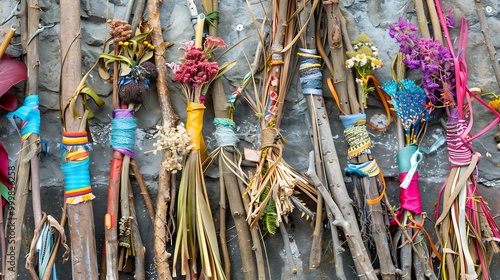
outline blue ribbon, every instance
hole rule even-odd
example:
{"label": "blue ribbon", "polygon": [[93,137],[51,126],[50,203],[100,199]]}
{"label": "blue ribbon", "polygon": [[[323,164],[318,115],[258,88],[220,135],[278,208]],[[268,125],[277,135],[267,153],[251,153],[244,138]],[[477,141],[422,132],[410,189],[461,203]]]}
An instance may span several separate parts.
{"label": "blue ribbon", "polygon": [[34,133],[40,135],[40,121],[39,100],[38,95],[30,95],[25,98],[22,106],[15,111],[7,114],[6,117],[9,118],[17,117],[24,121],[20,133],[23,140],[27,138],[30,134]]}

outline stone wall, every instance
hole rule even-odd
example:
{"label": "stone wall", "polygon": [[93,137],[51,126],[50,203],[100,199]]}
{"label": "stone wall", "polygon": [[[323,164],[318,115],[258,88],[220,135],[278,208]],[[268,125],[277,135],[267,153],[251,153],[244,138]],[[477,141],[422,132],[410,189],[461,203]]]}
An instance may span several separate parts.
{"label": "stone wall", "polygon": [[[59,81],[61,58],[58,35],[62,26],[58,24],[40,35],[40,107],[43,112],[41,138],[47,141],[50,149],[47,154],[41,156],[42,209],[49,214],[59,217],[62,198],[63,177],[59,165],[59,153],[56,145],[61,136],[61,125],[59,111]],[[258,43],[258,38],[252,16],[261,24],[268,5],[268,1],[221,0],[219,33],[229,46],[235,46],[220,60],[227,61],[237,60],[237,65],[222,78],[226,93],[230,94],[241,82],[248,69]],[[355,38],[360,32],[366,32],[377,46],[386,65],[376,73],[379,80],[384,81],[390,79],[390,63],[397,50],[397,44],[388,35],[389,26],[402,17],[416,22],[413,0],[342,0],[343,8],[351,38]],[[101,251],[103,227],[111,150],[109,146],[110,116],[112,111],[111,84],[102,81],[95,69],[87,79],[87,85],[93,88],[107,103],[99,108],[91,105],[96,117],[90,121],[93,140],[91,173],[93,186],[97,197],[94,201],[94,210],[98,251]],[[464,16],[470,26],[467,56],[469,71],[469,86],[481,88],[485,92],[499,92],[481,32],[473,1],[451,0],[441,0],[444,6],[453,8],[457,22]],[[88,71],[96,61],[108,36],[107,18],[124,18],[126,1],[82,0],[82,59],[84,71]],[[284,158],[301,172],[307,170],[307,155],[312,148],[308,130],[309,124],[306,103],[300,94],[300,86],[295,79],[287,96],[282,131],[287,141]],[[137,115],[139,128],[136,133],[136,151],[137,161],[153,198],[156,191],[159,156],[142,153],[154,148],[152,136],[161,117],[157,97],[153,88]],[[161,21],[165,40],[174,44],[167,50],[166,60],[175,63],[181,55],[178,47],[194,35],[185,1],[163,0]],[[291,231],[298,266],[302,267],[296,279],[329,279],[333,273],[331,253],[326,249],[320,270],[308,271],[308,257],[310,236],[312,232],[309,223],[296,216]],[[480,182],[491,188],[483,188],[495,216],[499,213],[498,198],[492,195],[500,185],[499,158],[493,139],[494,129],[473,143],[476,150],[484,156],[479,164]],[[425,157],[420,168],[421,186],[424,198],[424,208],[431,215],[439,188],[444,181],[449,168],[444,145],[436,152]],[[392,126],[384,132],[370,131],[374,144],[373,151],[389,183],[388,193],[391,199],[397,203],[397,196],[396,129]],[[242,147],[258,148],[260,143],[260,133],[257,119],[243,100],[237,103],[235,118]],[[135,188],[140,227],[147,250],[146,254],[148,279],[157,279],[152,248],[152,226],[139,191]],[[285,261],[281,237],[266,236],[266,244],[273,278],[290,278]],[[324,92],[337,150],[342,163],[347,149],[338,118],[339,113],[329,93]],[[495,35],[500,28],[500,2],[495,0],[482,0],[489,26],[493,33],[493,46],[500,49],[500,37]],[[19,147],[15,130],[5,119],[0,119],[1,141],[12,151],[11,158],[15,158],[15,152]],[[58,1],[41,0],[41,24],[58,23],[60,11]],[[169,83],[176,112],[183,120],[185,116],[185,103],[178,84]],[[428,130],[422,147],[430,147],[438,137],[444,133],[436,116]],[[476,113],[474,131],[479,130],[493,120],[492,115],[475,104]],[[214,116],[210,108],[206,113],[204,130],[209,148],[214,147],[213,126],[210,121]],[[218,206],[217,172],[211,171],[208,180],[215,214]],[[0,5],[0,19],[7,17],[16,3],[12,0],[4,0]],[[369,117],[381,112],[380,102],[376,96],[370,99]],[[62,279],[71,272],[69,265],[65,263],[59,273]],[[233,239],[230,243],[232,254],[238,256],[237,242]],[[20,55],[20,46],[10,46],[8,52],[15,55]],[[233,265],[234,279],[238,279],[239,264],[237,259]],[[21,96],[22,84],[11,90]],[[458,27],[452,30],[452,40],[456,39]],[[7,26],[0,27],[0,38],[4,35]],[[229,237],[235,236],[234,230],[229,232]],[[330,238],[325,234],[325,243]],[[207,108],[212,107],[209,99]],[[493,157],[486,157],[488,151]]]}

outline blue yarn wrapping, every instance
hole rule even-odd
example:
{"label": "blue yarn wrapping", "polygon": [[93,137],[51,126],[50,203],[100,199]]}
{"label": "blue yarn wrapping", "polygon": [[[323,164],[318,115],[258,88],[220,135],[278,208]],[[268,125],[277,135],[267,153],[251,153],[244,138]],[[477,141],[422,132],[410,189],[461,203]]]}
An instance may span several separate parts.
{"label": "blue yarn wrapping", "polygon": [[114,117],[111,123],[112,124],[111,139],[110,143],[113,149],[118,151],[125,155],[129,156],[130,158],[134,158],[135,135],[135,131],[137,127],[137,119],[133,115],[133,110],[125,109],[118,109],[113,111]]}
{"label": "blue yarn wrapping", "polygon": [[9,112],[6,116],[8,118],[13,118],[14,116],[19,118],[23,120],[22,127],[20,132],[23,142],[30,134],[34,133],[40,135],[40,121],[39,100],[38,95],[30,95],[25,98],[22,106],[13,112]]}
{"label": "blue yarn wrapping", "polygon": [[300,67],[299,73],[302,90],[303,94],[322,95],[322,73],[320,67],[321,66],[320,61],[317,55],[317,49],[307,49],[299,48],[299,59]]}
{"label": "blue yarn wrapping", "polygon": [[215,126],[216,130],[214,133],[217,143],[220,147],[231,146],[236,146],[239,140],[234,131],[236,127],[235,123],[231,119],[225,118],[215,118],[213,122]]}
{"label": "blue yarn wrapping", "polygon": [[[89,170],[90,164],[90,157],[89,157],[81,161],[70,161],[61,163],[61,168],[64,174],[65,182],[65,192],[73,191],[86,187],[91,186],[90,174]],[[65,158],[67,151],[62,150],[61,155],[61,159]]]}

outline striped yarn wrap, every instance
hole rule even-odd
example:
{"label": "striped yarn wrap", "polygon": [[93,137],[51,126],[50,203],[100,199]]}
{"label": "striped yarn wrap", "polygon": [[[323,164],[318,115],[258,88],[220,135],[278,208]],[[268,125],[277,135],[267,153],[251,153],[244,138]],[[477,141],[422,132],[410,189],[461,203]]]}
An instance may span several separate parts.
{"label": "striped yarn wrap", "polygon": [[118,151],[124,155],[128,156],[133,159],[134,157],[135,135],[135,131],[137,127],[137,120],[134,116],[134,109],[115,109],[113,112],[113,118],[111,123],[112,127],[110,144],[114,150]]}
{"label": "striped yarn wrap", "polygon": [[22,120],[21,131],[20,131],[22,142],[23,142],[33,133],[40,135],[40,121],[39,100],[38,95],[30,95],[25,98],[22,106],[17,109],[16,111],[8,113],[6,116],[8,118],[18,117]]}
{"label": "striped yarn wrap", "polygon": [[467,121],[462,119],[458,120],[454,119],[450,119],[450,121],[445,125],[447,126],[446,135],[448,153],[448,157],[452,167],[468,165],[471,162],[474,152],[468,140],[471,138],[463,133],[467,128]]}
{"label": "striped yarn wrap", "polygon": [[339,116],[344,126],[344,133],[345,139],[349,146],[347,155],[349,160],[353,158],[362,154],[371,154],[370,148],[372,144],[369,134],[366,128],[366,114],[351,114],[353,115]]}
{"label": "striped yarn wrap", "polygon": [[88,142],[87,132],[63,132],[63,137],[59,147],[61,150],[61,168],[64,174],[65,182],[65,199],[67,204],[76,204],[91,200],[96,197],[92,193],[90,178],[90,170],[89,172],[90,162],[89,151],[91,146]]}
{"label": "striped yarn wrap", "polygon": [[364,163],[358,164],[360,163],[354,163],[348,162],[348,166],[345,170],[347,173],[352,174],[357,174],[364,177],[372,177],[376,176],[380,174],[380,169],[375,159]]}
{"label": "striped yarn wrap", "polygon": [[298,53],[300,66],[299,69],[300,82],[302,87],[303,94],[322,95],[322,73],[320,68],[321,66],[320,60],[321,56],[317,55],[317,49],[308,49],[300,48]]}

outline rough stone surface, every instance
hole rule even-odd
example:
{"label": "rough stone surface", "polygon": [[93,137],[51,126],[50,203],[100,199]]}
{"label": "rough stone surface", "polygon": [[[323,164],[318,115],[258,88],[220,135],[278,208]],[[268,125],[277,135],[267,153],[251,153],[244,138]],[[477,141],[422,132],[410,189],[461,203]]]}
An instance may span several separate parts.
{"label": "rough stone surface", "polygon": [[[59,114],[59,79],[61,60],[58,33],[63,26],[58,25],[40,34],[40,105],[42,112],[42,139],[47,140],[50,148],[48,154],[41,156],[42,209],[49,214],[60,218],[63,180],[59,165],[59,152],[56,145],[61,136],[61,124]],[[270,1],[220,0],[220,36],[233,48],[220,61],[237,61],[237,65],[222,78],[225,91],[228,95],[240,84],[253,59],[258,40],[252,16],[260,23],[266,18],[264,14]],[[381,82],[390,78],[390,62],[397,49],[395,41],[388,36],[388,27],[402,17],[416,22],[413,0],[347,0],[342,2],[351,40],[363,31],[367,33],[377,46],[386,65],[376,74]],[[87,84],[106,100],[106,105],[100,108],[90,104],[96,116],[90,121],[93,140],[91,175],[96,198],[94,202],[95,226],[99,257],[103,242],[103,217],[105,212],[111,150],[109,146],[110,116],[112,111],[111,97],[111,85],[101,80],[95,68],[87,78]],[[307,169],[307,155],[312,148],[306,102],[300,94],[300,86],[295,78],[285,104],[282,132],[287,141],[284,159],[301,172]],[[107,19],[124,17],[127,1],[82,0],[82,52],[83,74],[89,70],[95,62],[108,35]],[[443,6],[453,8],[457,22],[462,15],[467,19],[470,28],[467,56],[469,71],[469,86],[482,88],[484,92],[500,92],[493,73],[472,1],[454,0],[442,0]],[[159,155],[142,153],[152,149],[155,126],[162,120],[154,86],[137,115],[139,128],[136,133],[136,150],[137,160],[152,196],[156,201],[156,192]],[[333,279],[332,253],[327,247],[330,238],[325,229],[323,259],[319,270],[308,270],[311,233],[311,223],[294,214],[289,230],[298,272],[293,279]],[[490,204],[493,216],[498,216],[500,207],[497,193],[500,186],[499,157],[493,138],[496,127],[473,143],[475,149],[483,155],[479,168],[481,192]],[[193,36],[190,18],[185,1],[163,0],[161,21],[165,40],[175,44],[166,51],[167,62],[176,62],[181,55],[178,47]],[[426,156],[420,167],[420,184],[424,202],[424,210],[432,214],[438,191],[447,176],[449,168],[445,146]],[[372,151],[389,183],[388,194],[395,205],[398,200],[396,149],[397,144],[395,127],[391,126],[384,132],[369,130],[374,144]],[[235,118],[241,147],[259,148],[260,132],[257,119],[243,100],[238,103]],[[147,279],[157,279],[153,252],[152,235],[153,229],[141,195],[134,180],[134,190],[140,228],[146,248]],[[282,239],[279,235],[265,237],[272,278],[291,279],[290,268],[284,253]],[[343,168],[347,146],[344,141],[338,110],[329,93],[325,91],[326,103],[336,147]],[[482,5],[488,9],[486,15],[495,48],[500,49],[500,37],[495,35],[500,28],[500,0],[482,0]],[[19,146],[18,136],[8,121],[0,119],[0,139],[11,152],[10,156],[13,161]],[[40,0],[42,24],[47,24],[59,21],[59,1]],[[227,232],[231,254],[235,259],[233,266],[233,279],[241,279],[236,233],[232,228]],[[169,82],[176,113],[185,120],[185,101],[179,85]],[[493,120],[493,115],[474,103],[475,117],[473,134]],[[428,148],[445,132],[436,118],[429,127],[422,146]],[[211,102],[209,97],[204,132],[210,149],[214,148]],[[218,179],[208,177],[209,193],[212,198],[213,213],[218,213]],[[5,0],[0,2],[0,20],[8,16],[15,4],[13,0]],[[369,100],[368,118],[381,111],[378,96]],[[58,264],[60,279],[68,279],[72,269],[69,264]],[[22,100],[22,83],[11,90]],[[20,55],[19,46],[10,46],[7,53]],[[6,28],[16,21],[12,21],[0,28],[0,37],[4,36]],[[458,27],[452,30],[452,42],[458,36]],[[353,269],[346,266],[346,272],[354,279]],[[26,272],[21,268],[21,279],[28,279]],[[123,279],[133,279],[132,275],[123,274]],[[34,227],[28,220],[29,230]],[[211,172],[210,176],[216,176],[218,172]],[[13,39],[19,43],[19,36]],[[345,262],[350,259],[346,253]],[[486,157],[488,151],[492,156]],[[350,179],[346,177],[349,186]]]}

